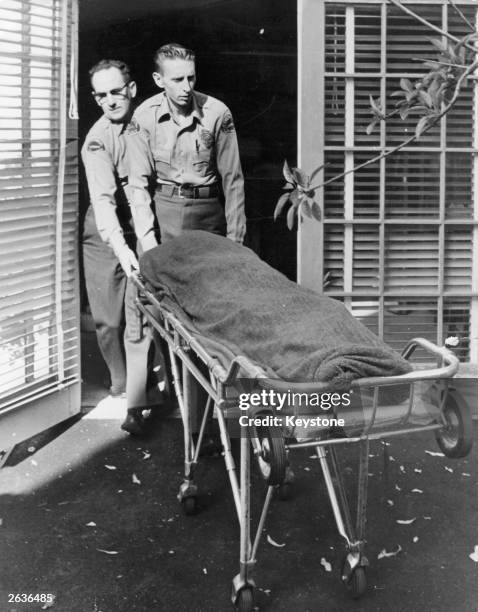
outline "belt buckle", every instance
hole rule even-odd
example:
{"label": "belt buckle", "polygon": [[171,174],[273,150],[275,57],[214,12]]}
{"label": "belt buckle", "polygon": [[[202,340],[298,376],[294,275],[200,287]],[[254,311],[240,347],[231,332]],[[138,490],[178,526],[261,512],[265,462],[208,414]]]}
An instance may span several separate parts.
{"label": "belt buckle", "polygon": [[185,197],[182,194],[182,190],[183,186],[184,185],[180,184],[178,186],[178,197],[183,198]]}

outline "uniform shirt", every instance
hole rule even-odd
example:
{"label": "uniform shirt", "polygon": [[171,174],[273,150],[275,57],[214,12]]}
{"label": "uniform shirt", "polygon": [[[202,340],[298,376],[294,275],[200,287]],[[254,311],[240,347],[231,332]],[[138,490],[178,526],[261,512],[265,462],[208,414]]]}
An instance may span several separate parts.
{"label": "uniform shirt", "polygon": [[[86,173],[91,201],[98,231],[102,239],[111,246],[117,257],[122,250],[128,248],[118,214],[118,190],[123,190],[127,200],[131,203],[130,190],[128,184],[128,172],[125,134],[129,135],[128,142],[145,137],[128,123],[113,123],[103,115],[93,126],[88,133],[81,151],[82,158]],[[154,216],[149,201],[144,198],[131,205],[131,214],[136,234],[144,250],[154,247],[157,243],[154,233]]]}
{"label": "uniform shirt", "polygon": [[215,185],[221,180],[225,201],[225,213],[227,224],[227,236],[233,240],[242,243],[246,228],[246,222],[244,208],[244,183],[239,154],[237,139],[232,116],[227,106],[217,99],[198,92],[193,92],[192,111],[181,124],[176,122],[170,109],[169,101],[163,92],[144,101],[135,111],[134,118],[148,136],[152,159],[141,148],[142,144],[139,140],[128,146],[130,157],[130,173],[129,182],[132,189],[132,197],[141,200],[138,191],[147,192],[148,178],[153,171],[159,183],[176,185],[203,186]]}

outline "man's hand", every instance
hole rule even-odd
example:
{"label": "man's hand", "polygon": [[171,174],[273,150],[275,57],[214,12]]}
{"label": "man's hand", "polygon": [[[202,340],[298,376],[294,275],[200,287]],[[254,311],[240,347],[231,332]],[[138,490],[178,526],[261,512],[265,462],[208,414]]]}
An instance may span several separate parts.
{"label": "man's hand", "polygon": [[121,265],[127,277],[131,276],[132,272],[139,270],[139,264],[135,254],[132,250],[127,247],[125,247],[118,253],[118,257]]}

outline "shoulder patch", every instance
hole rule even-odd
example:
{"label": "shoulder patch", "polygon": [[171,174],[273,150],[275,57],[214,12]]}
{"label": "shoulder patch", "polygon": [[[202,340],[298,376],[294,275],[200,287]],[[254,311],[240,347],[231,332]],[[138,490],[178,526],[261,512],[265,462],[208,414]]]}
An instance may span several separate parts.
{"label": "shoulder patch", "polygon": [[134,134],[139,132],[140,131],[140,127],[137,121],[136,121],[133,117],[130,122],[127,126],[125,132],[127,134]]}
{"label": "shoulder patch", "polygon": [[208,130],[204,128],[200,130],[200,139],[204,146],[209,149],[213,147],[214,143],[214,135]]}
{"label": "shoulder patch", "polygon": [[92,152],[100,151],[101,150],[105,150],[105,147],[102,141],[98,140],[94,139],[96,140],[92,140],[87,143],[87,151]]}
{"label": "shoulder patch", "polygon": [[227,133],[236,131],[235,130],[235,128],[232,116],[229,110],[224,115],[222,123],[221,128],[222,131]]}

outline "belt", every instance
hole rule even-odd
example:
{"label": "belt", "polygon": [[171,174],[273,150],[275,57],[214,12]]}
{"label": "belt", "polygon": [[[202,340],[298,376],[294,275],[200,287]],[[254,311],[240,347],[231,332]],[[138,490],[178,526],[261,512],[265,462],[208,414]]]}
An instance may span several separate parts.
{"label": "belt", "polygon": [[212,198],[219,195],[219,189],[217,184],[206,186],[177,185],[173,185],[158,183],[156,187],[158,191],[168,196],[176,196],[181,198],[190,199]]}

